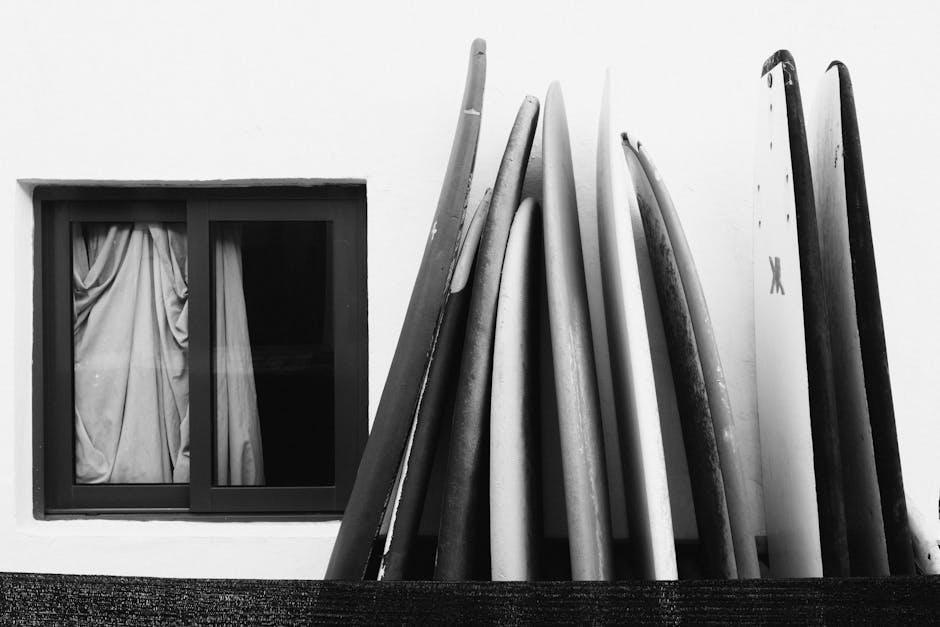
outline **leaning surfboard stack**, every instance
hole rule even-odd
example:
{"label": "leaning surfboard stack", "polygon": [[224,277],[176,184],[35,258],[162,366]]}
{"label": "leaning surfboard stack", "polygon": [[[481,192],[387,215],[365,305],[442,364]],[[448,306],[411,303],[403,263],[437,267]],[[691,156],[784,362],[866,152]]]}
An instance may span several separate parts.
{"label": "leaning surfboard stack", "polygon": [[936,552],[937,539],[912,538],[900,461],[854,95],[847,68],[837,61],[829,66],[821,84],[815,108],[815,135],[807,143],[795,64],[789,52],[780,50],[765,63],[761,80],[762,91],[755,199],[755,315],[759,410],[770,571],[775,576],[881,576],[914,573],[914,546],[922,556]]}
{"label": "leaning surfboard stack", "polygon": [[[757,436],[742,435],[704,287],[679,211],[696,212],[694,199],[678,207],[644,143],[640,142],[609,70],[604,84],[596,145],[596,249],[592,248],[590,213],[582,203],[561,83],[550,84],[544,103],[524,94],[494,179],[482,195],[471,187],[481,125],[486,54],[483,40],[473,42],[463,98],[443,187],[370,435],[325,576],[336,579],[534,580],[563,577],[578,580],[867,576],[938,572],[940,523],[907,499],[901,466],[853,88],[845,65],[834,61],[824,76],[808,135],[795,63],[786,50],[768,58],[761,72],[753,196],[753,298]],[[609,360],[612,407],[603,406],[600,387]],[[541,122],[541,169],[528,165]],[[614,507],[626,512],[626,536],[614,528]]]}

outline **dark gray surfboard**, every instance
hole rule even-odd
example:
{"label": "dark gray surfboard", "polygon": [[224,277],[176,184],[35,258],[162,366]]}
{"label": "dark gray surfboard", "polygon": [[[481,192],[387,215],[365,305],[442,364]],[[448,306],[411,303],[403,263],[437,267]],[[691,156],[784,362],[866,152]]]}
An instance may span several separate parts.
{"label": "dark gray surfboard", "polygon": [[485,42],[478,38],[471,46],[468,72],[455,135],[440,197],[397,345],[372,427],[326,571],[326,579],[360,580],[364,577],[383,518],[388,500],[393,490],[405,446],[411,431],[417,405],[425,383],[428,365],[441,324],[451,276],[457,260],[459,239],[474,165],[480,126],[486,66]]}
{"label": "dark gray surfboard", "polygon": [[838,400],[841,450],[845,474],[846,517],[852,576],[884,576],[889,574],[913,574],[914,568],[906,500],[902,478],[878,284],[853,87],[847,68],[837,60],[829,66],[822,82],[816,108],[816,134],[813,149],[813,173],[822,260],[830,306],[829,319]]}
{"label": "dark gray surfboard", "polygon": [[442,507],[435,567],[435,580],[489,579],[487,509],[489,417],[493,348],[501,270],[512,221],[521,199],[522,188],[538,119],[539,101],[527,95],[518,111],[494,185],[492,199],[477,257],[456,397]]}
{"label": "dark gray surfboard", "polygon": [[629,147],[636,154],[653,193],[665,226],[688,307],[696,342],[718,449],[734,548],[738,578],[760,578],[754,531],[751,524],[749,501],[738,449],[733,412],[707,304],[695,264],[678,214],[666,185],[644,146],[624,135],[625,150]]}
{"label": "dark gray surfboard", "polygon": [[710,578],[737,578],[737,569],[721,466],[706,386],[691,317],[678,265],[666,225],[656,199],[640,163],[629,144],[625,143],[623,149],[634,183],[662,315],[688,464],[705,575]]}
{"label": "dark gray surfboard", "polygon": [[424,393],[420,401],[412,436],[409,441],[402,467],[402,476],[394,504],[384,553],[378,576],[382,580],[406,580],[413,565],[414,544],[418,531],[443,422],[452,418],[453,403],[463,345],[476,255],[484,223],[489,210],[492,190],[488,189],[477,207],[463,240],[457,264],[451,282],[450,291],[430,367]]}

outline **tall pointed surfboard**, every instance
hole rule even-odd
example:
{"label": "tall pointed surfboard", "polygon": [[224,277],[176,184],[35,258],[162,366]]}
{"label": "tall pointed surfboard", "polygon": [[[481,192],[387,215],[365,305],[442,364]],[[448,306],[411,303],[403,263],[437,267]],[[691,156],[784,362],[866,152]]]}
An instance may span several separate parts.
{"label": "tall pointed surfboard", "polygon": [[463,344],[474,262],[484,223],[489,210],[491,190],[487,189],[472,218],[462,243],[457,263],[450,284],[450,291],[425,386],[402,465],[400,486],[394,504],[383,556],[378,578],[382,580],[401,580],[409,577],[409,569],[413,567],[413,545],[418,531],[443,422],[451,417],[454,394]]}
{"label": "tall pointed surfboard", "polygon": [[539,210],[536,201],[527,197],[516,212],[509,236],[500,286],[494,347],[491,406],[489,496],[491,573],[493,581],[535,580],[538,576],[538,559],[541,524],[538,491],[541,487],[537,480],[538,454],[537,406],[538,328],[535,282],[538,278],[536,254],[542,252],[537,248],[536,230],[539,226]]}
{"label": "tall pointed surfboard", "polygon": [[680,280],[683,287],[696,341],[718,448],[732,534],[738,578],[760,578],[760,572],[745,480],[741,465],[730,398],[706,301],[697,270],[676,209],[664,181],[645,148],[635,139],[624,135],[624,144],[636,157],[654,196],[668,234]]}
{"label": "tall pointed surfboard", "polygon": [[608,71],[602,103],[597,150],[597,192],[598,238],[612,374],[631,541],[640,560],[637,570],[646,579],[673,580],[678,577],[666,466],[652,361],[631,220],[631,204],[637,202],[620,144],[620,137],[612,122],[612,77]]}
{"label": "tall pointed surfboard", "polygon": [[478,253],[460,369],[442,507],[435,567],[435,579],[455,581],[489,577],[490,569],[479,564],[481,557],[487,557],[486,504],[489,443],[488,439],[493,349],[499,288],[506,246],[513,218],[521,199],[522,187],[535,133],[539,110],[538,99],[526,95],[515,119],[493,189],[493,194]]}
{"label": "tall pointed surfboard", "polygon": [[572,578],[576,580],[612,580],[613,568],[610,511],[597,384],[570,145],[565,108],[560,85],[554,81],[547,92],[543,120],[543,239],[551,342],[560,435]]}
{"label": "tall pointed surfboard", "polygon": [[821,84],[815,111],[816,128],[812,166],[825,285],[830,301],[829,322],[836,381],[842,459],[845,473],[846,516],[852,575],[876,576],[913,573],[913,558],[898,444],[868,206],[853,89],[847,67],[836,61],[829,66]]}
{"label": "tall pointed surfboard", "polygon": [[395,481],[425,381],[429,361],[440,327],[450,279],[457,259],[459,238],[475,159],[480,126],[486,66],[485,42],[478,38],[471,46],[469,64],[457,127],[441,193],[391,366],[326,572],[326,579],[360,580],[364,577]]}
{"label": "tall pointed surfboard", "polygon": [[798,81],[793,57],[783,49],[765,61],[761,78],[758,141],[756,161],[754,236],[755,350],[765,512],[771,576],[777,577],[849,576],[842,475],[832,367],[812,181]]}

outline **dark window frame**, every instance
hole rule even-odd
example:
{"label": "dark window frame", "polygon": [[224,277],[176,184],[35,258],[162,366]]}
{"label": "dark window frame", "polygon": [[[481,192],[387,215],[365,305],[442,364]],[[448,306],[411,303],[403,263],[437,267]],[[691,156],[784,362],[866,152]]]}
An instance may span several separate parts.
{"label": "dark window frame", "polygon": [[[368,432],[368,360],[365,184],[346,183],[309,186],[196,187],[184,186],[79,186],[39,185],[34,190],[34,336],[33,435],[34,517],[38,519],[91,515],[136,518],[167,518],[220,520],[289,519],[334,519],[341,516],[349,495]],[[209,223],[220,221],[306,221],[329,221],[334,234],[332,251],[335,318],[335,481],[333,486],[306,487],[221,487],[212,485],[211,309]],[[190,254],[190,427],[191,473],[189,485],[83,485],[74,483],[74,440],[70,230],[72,222],[147,220],[186,222]]]}

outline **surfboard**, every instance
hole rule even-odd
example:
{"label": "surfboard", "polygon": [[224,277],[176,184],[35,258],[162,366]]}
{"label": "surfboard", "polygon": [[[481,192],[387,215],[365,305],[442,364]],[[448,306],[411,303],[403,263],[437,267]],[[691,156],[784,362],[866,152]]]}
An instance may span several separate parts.
{"label": "surfboard", "polygon": [[847,67],[837,61],[830,65],[821,83],[816,106],[816,127],[812,166],[825,285],[830,301],[829,319],[834,369],[839,373],[836,382],[842,459],[845,473],[846,516],[852,575],[913,574],[913,559],[904,488],[902,478],[878,284],[853,88]]}
{"label": "surfboard", "polygon": [[541,487],[538,483],[537,378],[537,343],[538,337],[537,306],[534,301],[536,274],[536,230],[538,226],[538,205],[532,198],[525,198],[516,213],[507,245],[499,293],[494,347],[491,404],[489,495],[491,572],[493,581],[534,580],[538,575],[538,559],[541,524],[537,490]]}
{"label": "surfboard", "polygon": [[500,278],[512,220],[521,199],[522,187],[534,137],[539,110],[539,100],[527,95],[518,111],[494,185],[490,209],[482,234],[474,277],[457,389],[442,508],[435,567],[435,580],[464,580],[490,577],[490,564],[479,564],[488,554],[486,547],[488,517],[485,513],[487,503],[488,439],[493,349]]}
{"label": "surfboard", "polygon": [[634,195],[642,220],[662,316],[688,463],[705,576],[712,578],[737,578],[737,571],[721,466],[708,400],[706,386],[687,302],[669,236],[655,197],[640,163],[627,141],[621,148],[635,190]]}
{"label": "surfboard", "polygon": [[469,64],[456,132],[439,200],[388,375],[326,571],[326,579],[362,580],[368,566],[376,537],[381,527],[387,504],[394,487],[407,440],[411,431],[419,398],[423,392],[429,360],[439,331],[450,279],[457,259],[459,241],[475,159],[480,126],[486,66],[486,44],[481,38],[471,44]]}
{"label": "surfboard", "polygon": [[765,61],[761,78],[758,142],[756,160],[754,244],[755,352],[765,514],[771,576],[779,577],[848,576],[848,557],[833,377],[812,183],[799,87],[793,57],[782,49]]}
{"label": "surfboard", "polygon": [[678,578],[672,516],[655,382],[630,212],[636,198],[620,145],[620,137],[612,122],[612,78],[609,71],[605,83],[599,127],[597,155],[597,195],[598,237],[613,387],[620,443],[631,544],[640,560],[636,571],[644,579],[674,580]]}
{"label": "surfboard", "polygon": [[442,423],[452,416],[453,401],[463,343],[470,296],[470,285],[476,254],[484,223],[489,210],[492,189],[487,189],[474,213],[462,242],[458,259],[450,284],[450,291],[429,369],[424,393],[421,398],[403,461],[399,488],[394,502],[383,556],[378,575],[379,580],[401,580],[409,578],[409,571],[412,566],[413,546],[418,533],[434,460],[438,446]]}
{"label": "surfboard", "polygon": [[679,278],[683,287],[695,337],[718,449],[732,535],[738,578],[760,578],[760,571],[753,527],[751,523],[749,500],[738,448],[733,412],[708,307],[693,257],[674,203],[663,179],[645,147],[635,138],[624,135],[624,148],[633,152],[640,165],[653,194],[665,227],[675,260]]}
{"label": "surfboard", "polygon": [[884,576],[890,574],[875,461],[861,351],[850,245],[843,132],[838,68],[830,68],[823,79],[816,106],[816,133],[812,156],[812,165],[824,281],[830,301],[829,322],[834,369],[840,373],[835,383],[839,414],[841,454],[845,476],[845,500],[848,542],[852,576]]}
{"label": "surfboard", "polygon": [[559,82],[552,82],[547,93],[543,118],[543,240],[552,354],[562,455],[562,462],[572,578],[576,580],[612,580],[613,568],[610,514],[599,402],[571,154],[564,102]]}

